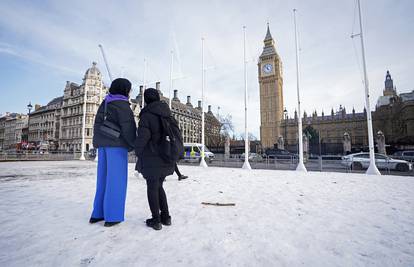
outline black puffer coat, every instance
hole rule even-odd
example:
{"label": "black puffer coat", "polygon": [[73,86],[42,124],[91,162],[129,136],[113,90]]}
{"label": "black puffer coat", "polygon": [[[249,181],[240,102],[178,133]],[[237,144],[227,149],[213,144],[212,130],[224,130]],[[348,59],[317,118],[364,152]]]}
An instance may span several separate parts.
{"label": "black puffer coat", "polygon": [[121,100],[116,100],[107,104],[107,120],[116,124],[121,127],[121,134],[119,138],[111,138],[101,133],[100,127],[103,123],[104,119],[104,103],[103,101],[98,110],[97,114],[95,118],[94,128],[93,145],[95,148],[104,147],[123,147],[128,149],[128,151],[132,151],[134,148],[134,144],[136,137],[136,124],[134,118],[133,113],[128,102]]}
{"label": "black puffer coat", "polygon": [[165,117],[171,117],[171,112],[166,102],[156,101],[149,104],[141,111],[140,116],[137,138],[135,142],[135,152],[138,159],[136,166],[136,169],[147,179],[156,179],[173,174],[175,165],[174,163],[167,163],[159,156],[159,149],[157,145],[161,137],[162,126],[161,125],[160,116]]}

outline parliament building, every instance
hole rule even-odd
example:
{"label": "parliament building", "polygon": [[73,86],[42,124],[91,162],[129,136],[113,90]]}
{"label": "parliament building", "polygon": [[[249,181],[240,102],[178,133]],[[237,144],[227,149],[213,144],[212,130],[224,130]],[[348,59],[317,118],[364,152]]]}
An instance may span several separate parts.
{"label": "parliament building", "polygon": [[[309,116],[305,110],[302,116],[295,111],[293,118],[289,118],[283,103],[283,82],[282,63],[275,46],[275,42],[268,26],[265,38],[263,51],[258,62],[258,78],[260,89],[260,116],[261,120],[260,131],[260,137],[262,149],[273,148],[282,148],[294,152],[298,152],[298,118],[302,120],[304,138],[308,139],[310,153],[318,154],[320,149],[322,154],[344,154],[343,144],[344,136],[349,136],[353,153],[368,149],[367,114],[365,109],[361,112],[356,112],[353,108],[349,113],[343,105],[336,110],[332,109],[327,115],[323,111],[319,115],[315,109]],[[374,138],[379,134],[384,134],[387,148],[390,152],[401,149],[414,149],[414,92],[397,94],[390,72],[386,71],[383,94],[378,100],[374,111],[372,111]]]}

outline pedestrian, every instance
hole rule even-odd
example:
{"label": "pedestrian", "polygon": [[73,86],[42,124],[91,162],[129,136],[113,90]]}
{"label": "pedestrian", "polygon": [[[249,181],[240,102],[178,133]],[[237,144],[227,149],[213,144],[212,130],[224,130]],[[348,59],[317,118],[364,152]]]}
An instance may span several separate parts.
{"label": "pedestrian", "polygon": [[129,102],[129,97],[131,90],[131,84],[129,80],[122,78],[118,78],[112,82],[108,94],[100,106],[95,117],[93,141],[93,146],[98,149],[97,183],[92,215],[91,214],[90,223],[94,223],[105,220],[104,226],[109,227],[124,221],[125,205],[127,187],[128,165],[128,152],[133,150],[136,137],[136,126],[134,118]]}
{"label": "pedestrian", "polygon": [[[172,117],[170,109],[166,103],[161,101],[158,91],[153,88],[148,88],[144,94],[144,99],[146,106],[141,110],[135,145],[135,152],[138,158],[136,168],[143,176],[146,180],[148,201],[152,216],[151,218],[146,220],[146,225],[156,230],[162,230],[162,225],[171,225],[171,218],[168,207],[167,197],[163,185],[166,176],[173,175],[179,155],[183,154],[182,139],[176,122]],[[169,146],[172,137],[174,144],[176,140],[180,142],[181,148],[180,153],[170,147]],[[164,155],[172,151],[178,152],[173,155],[174,159],[170,160],[166,159]],[[166,134],[176,128],[175,134]]]}
{"label": "pedestrian", "polygon": [[179,181],[185,179],[186,179],[188,178],[189,177],[182,174],[181,173],[178,168],[178,166],[179,165],[175,164],[175,171],[178,177],[178,179]]}

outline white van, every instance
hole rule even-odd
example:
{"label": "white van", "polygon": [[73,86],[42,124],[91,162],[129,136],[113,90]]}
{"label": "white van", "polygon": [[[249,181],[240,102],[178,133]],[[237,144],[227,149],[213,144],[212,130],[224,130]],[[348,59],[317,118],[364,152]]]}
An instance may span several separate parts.
{"label": "white van", "polygon": [[[184,161],[189,162],[199,162],[201,159],[202,144],[198,143],[184,143]],[[214,153],[210,152],[208,148],[205,145],[205,160],[211,162],[213,161],[215,156]]]}

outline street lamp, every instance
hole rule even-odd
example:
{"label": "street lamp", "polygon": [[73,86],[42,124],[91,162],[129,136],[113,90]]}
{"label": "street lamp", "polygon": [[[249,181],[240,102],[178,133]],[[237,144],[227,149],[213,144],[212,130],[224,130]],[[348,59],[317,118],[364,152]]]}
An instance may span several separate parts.
{"label": "street lamp", "polygon": [[28,145],[27,143],[27,148],[29,148],[29,143],[30,145],[29,141],[30,131],[30,117],[31,111],[33,107],[30,101],[29,102],[28,106],[27,104],[28,114],[28,132],[27,141]]}
{"label": "street lamp", "polygon": [[87,85],[85,82],[84,89],[84,98],[83,109],[82,124],[82,128],[81,126],[82,132],[82,136],[81,151],[81,155],[79,159],[80,160],[85,160],[85,154],[84,156],[85,146],[85,135],[86,121],[87,103]]}
{"label": "street lamp", "polygon": [[[284,141],[285,147],[287,144],[287,114],[288,116],[287,112],[288,114],[286,107],[283,112],[284,113],[285,123],[285,128]],[[286,147],[283,149],[287,150]]]}

